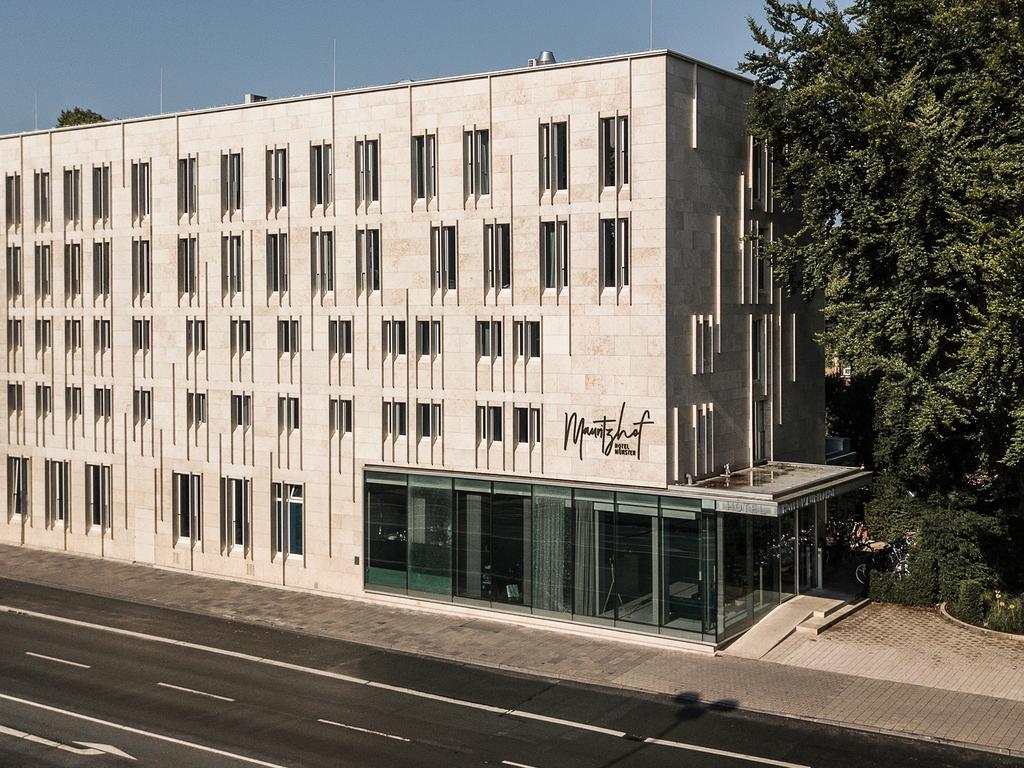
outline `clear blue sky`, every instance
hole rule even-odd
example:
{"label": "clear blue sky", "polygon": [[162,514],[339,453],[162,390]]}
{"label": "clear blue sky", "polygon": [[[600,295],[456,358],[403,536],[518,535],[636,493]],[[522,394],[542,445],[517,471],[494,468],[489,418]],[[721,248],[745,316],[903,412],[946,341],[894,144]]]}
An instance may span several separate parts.
{"label": "clear blue sky", "polygon": [[[650,0],[359,0],[292,2],[281,0],[153,2],[149,0],[4,0],[0,6],[0,134],[33,129],[36,94],[39,128],[52,127],[61,108],[80,104],[112,118],[159,113],[160,68],[164,73],[164,111],[176,111],[239,102],[246,91],[279,97],[331,90],[332,41],[337,38],[337,89],[522,66],[541,49],[552,49],[560,61],[648,49]],[[763,18],[762,0],[655,0],[654,47],[673,49],[732,70],[751,44],[745,17]]]}

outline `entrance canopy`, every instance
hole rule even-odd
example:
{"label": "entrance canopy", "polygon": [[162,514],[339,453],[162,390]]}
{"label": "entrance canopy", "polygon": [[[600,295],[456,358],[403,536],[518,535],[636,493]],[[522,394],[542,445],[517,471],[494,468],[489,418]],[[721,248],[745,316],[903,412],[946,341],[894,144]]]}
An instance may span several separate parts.
{"label": "entrance canopy", "polygon": [[[715,499],[717,509],[727,512],[761,516],[778,517],[788,512],[839,496],[869,483],[873,473],[858,468],[828,465],[773,462],[709,478],[696,484],[702,497]],[[688,486],[685,492],[693,492]]]}

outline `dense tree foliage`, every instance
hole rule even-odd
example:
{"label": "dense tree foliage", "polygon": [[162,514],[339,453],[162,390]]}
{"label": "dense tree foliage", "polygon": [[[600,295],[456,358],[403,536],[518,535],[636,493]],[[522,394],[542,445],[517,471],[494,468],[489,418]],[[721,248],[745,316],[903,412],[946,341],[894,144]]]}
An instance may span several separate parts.
{"label": "dense tree foliage", "polygon": [[77,107],[61,111],[56,124],[57,128],[90,124],[103,122],[107,119],[95,111],[75,106]]}
{"label": "dense tree foliage", "polygon": [[[768,26],[749,22],[757,48],[741,66],[756,78],[750,130],[773,145],[778,199],[790,201],[803,217],[800,230],[763,249],[791,288],[806,293],[823,291],[826,301],[825,347],[872,383],[874,460],[885,477],[887,495],[895,487],[924,501],[917,517],[959,509],[984,516],[983,530],[1000,529],[1003,549],[1018,535],[1024,515],[1024,20],[1019,0],[855,0],[846,7],[766,0]],[[984,555],[995,565],[995,551]]]}

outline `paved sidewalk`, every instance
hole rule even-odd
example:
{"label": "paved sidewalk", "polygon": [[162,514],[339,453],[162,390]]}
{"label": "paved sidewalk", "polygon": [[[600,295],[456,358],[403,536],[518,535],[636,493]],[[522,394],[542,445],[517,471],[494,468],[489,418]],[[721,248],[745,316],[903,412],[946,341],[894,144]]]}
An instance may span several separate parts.
{"label": "paved sidewalk", "polygon": [[[763,660],[705,656],[685,651],[506,623],[221,580],[113,561],[0,545],[1,577],[277,627],[416,654],[561,679],[636,690],[866,730],[955,743],[1024,757],[1024,689],[1020,686],[1024,649],[993,644],[990,640],[944,623],[936,626],[926,612],[901,638],[903,616],[888,615],[888,606],[871,606],[831,629],[817,641],[784,641]],[[908,654],[926,659],[916,666],[905,662]],[[976,656],[982,663],[963,666]],[[945,675],[924,672],[944,668]]]}

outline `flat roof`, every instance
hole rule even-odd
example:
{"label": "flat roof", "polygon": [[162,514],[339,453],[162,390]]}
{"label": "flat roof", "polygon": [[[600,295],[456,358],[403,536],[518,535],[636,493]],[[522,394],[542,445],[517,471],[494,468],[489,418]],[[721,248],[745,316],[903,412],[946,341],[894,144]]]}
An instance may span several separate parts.
{"label": "flat roof", "polygon": [[240,103],[149,115],[107,120],[100,123],[20,132],[0,135],[1,140],[102,127],[213,113],[231,110],[257,108],[263,106],[284,104],[329,97],[407,88],[491,77],[514,75],[544,70],[565,68],[659,56],[669,56],[752,85],[752,79],[718,66],[685,55],[669,49],[653,49],[653,50],[563,61],[531,67],[527,66],[418,80],[407,80],[391,83],[359,87],[337,91],[331,91],[271,99],[252,103]]}

